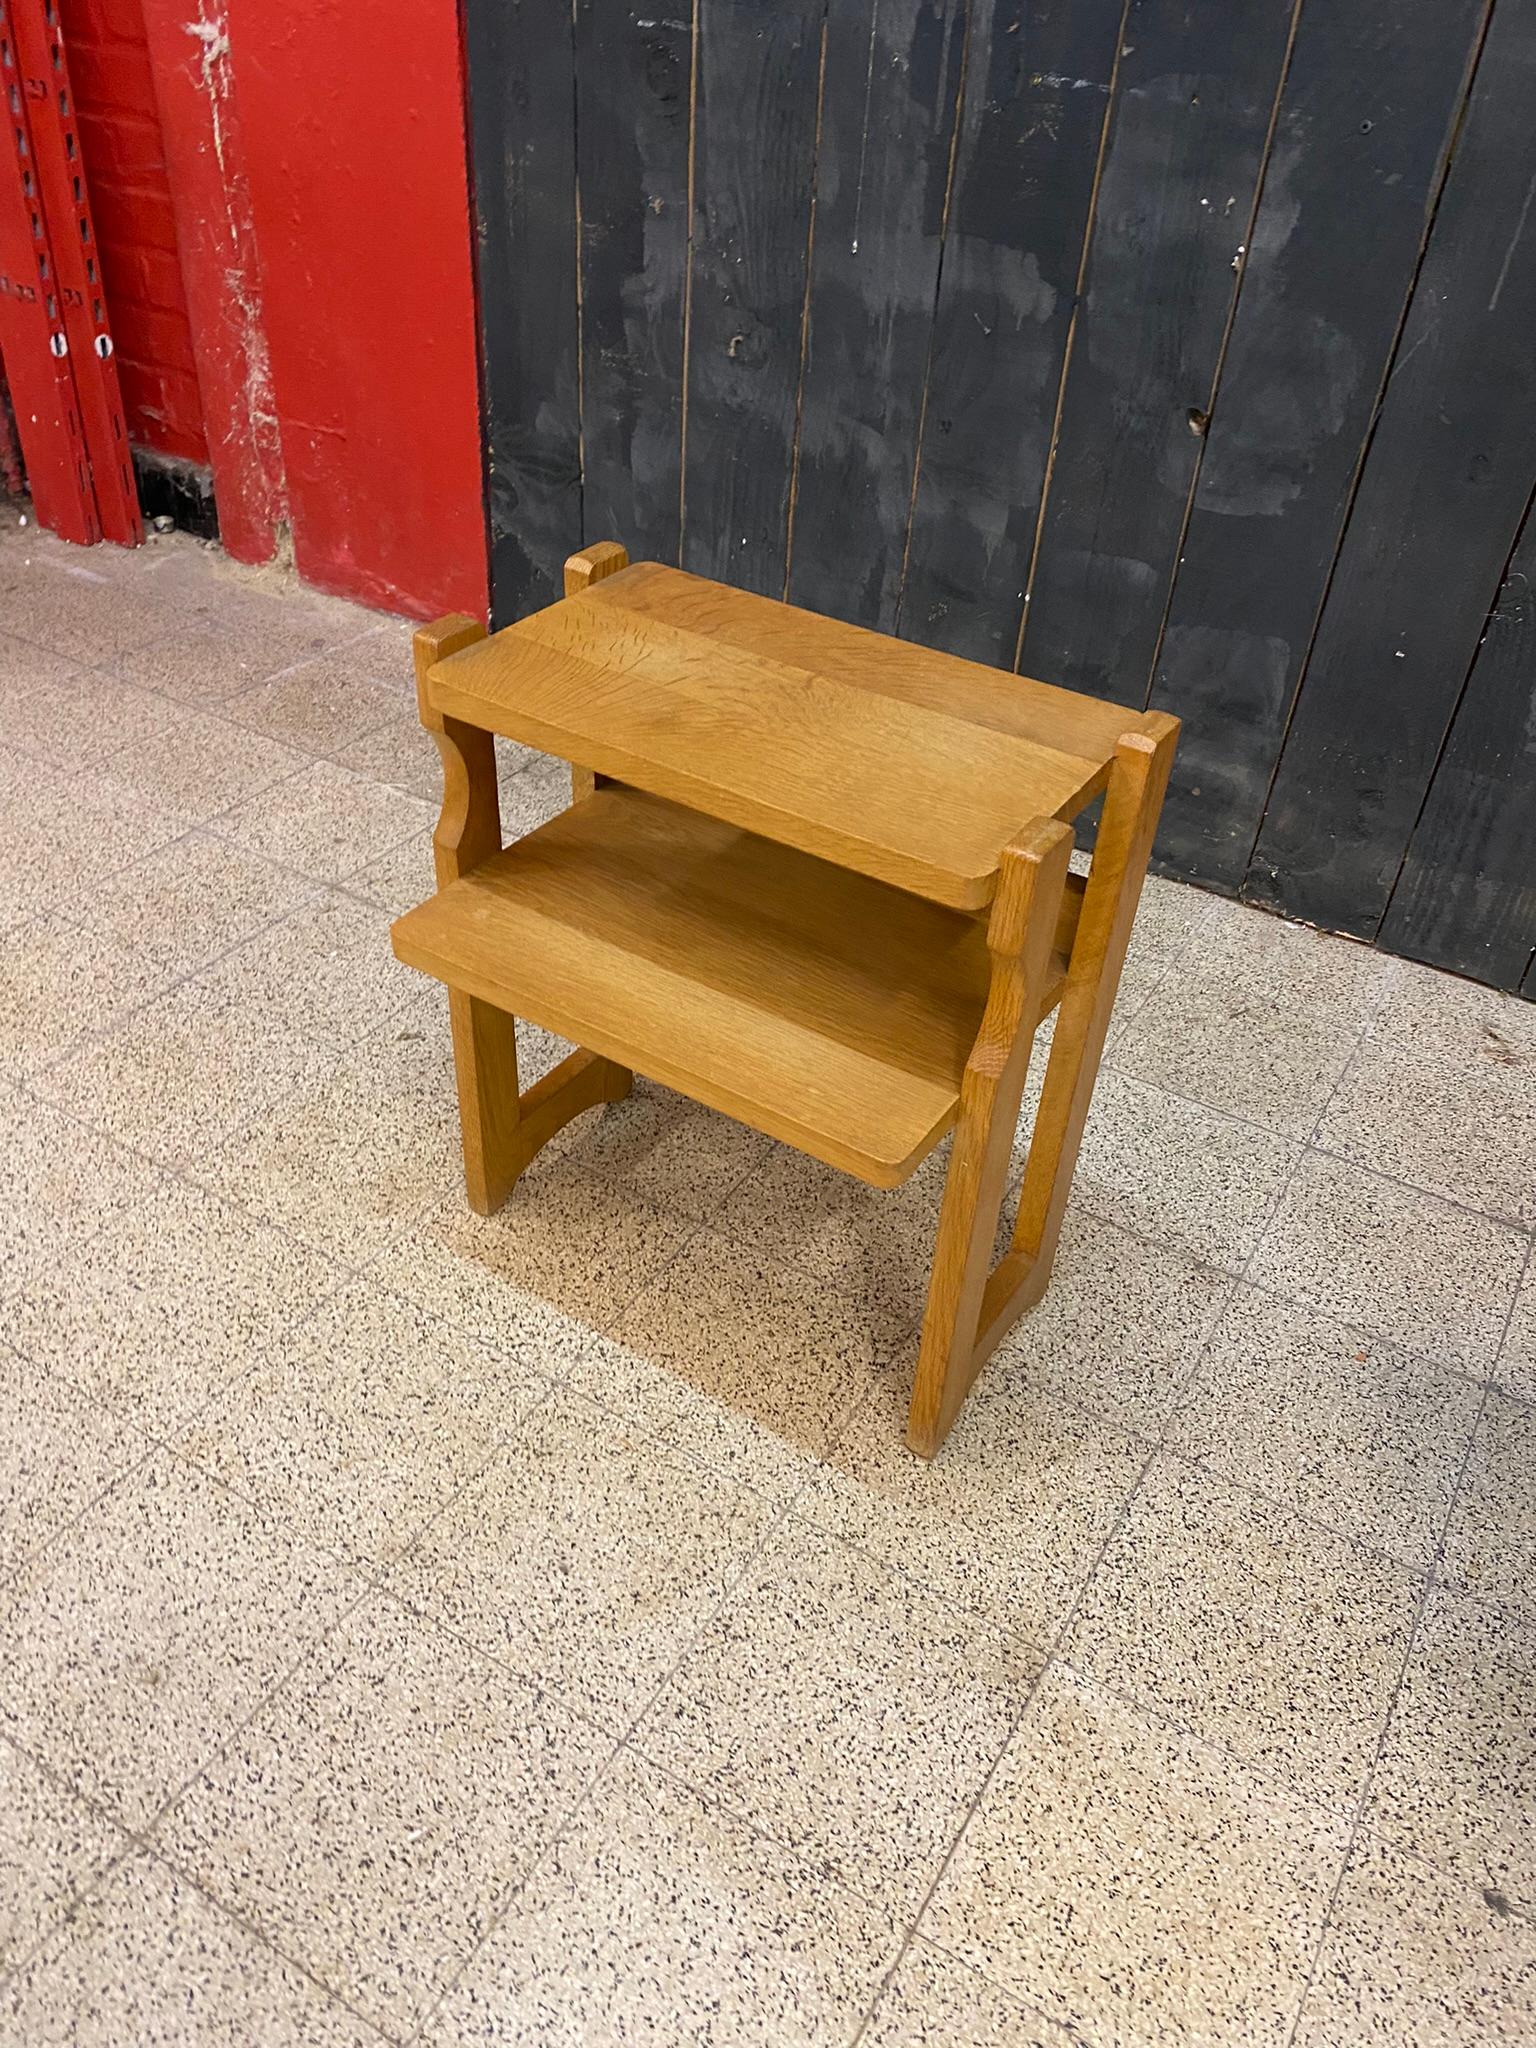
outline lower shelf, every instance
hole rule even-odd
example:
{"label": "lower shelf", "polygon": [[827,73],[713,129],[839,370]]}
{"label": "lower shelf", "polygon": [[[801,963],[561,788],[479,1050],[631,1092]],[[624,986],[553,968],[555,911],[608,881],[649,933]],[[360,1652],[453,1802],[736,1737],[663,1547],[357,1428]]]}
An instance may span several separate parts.
{"label": "lower shelf", "polygon": [[[991,973],[982,922],[634,790],[609,784],[402,917],[393,926],[394,951],[404,963],[587,1047],[878,1186],[898,1185],[951,1125]],[[1072,889],[1058,935],[1057,969],[1041,1013],[1059,1000],[1081,889]]]}

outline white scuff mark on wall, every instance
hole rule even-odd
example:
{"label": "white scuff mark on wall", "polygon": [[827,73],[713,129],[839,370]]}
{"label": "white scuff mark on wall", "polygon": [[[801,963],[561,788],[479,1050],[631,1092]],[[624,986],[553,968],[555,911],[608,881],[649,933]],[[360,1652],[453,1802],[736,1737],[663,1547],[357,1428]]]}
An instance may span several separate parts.
{"label": "white scuff mark on wall", "polygon": [[1516,249],[1525,230],[1533,200],[1536,196],[1536,173],[1532,174],[1512,235],[1506,249],[1504,257],[1487,309],[1490,314],[1495,311],[1505,285]]}
{"label": "white scuff mark on wall", "polygon": [[200,67],[203,90],[209,102],[215,155],[222,175],[227,176],[222,119],[222,103],[230,90],[226,62],[231,48],[227,29],[221,20],[210,20],[205,12],[197,21],[184,24],[186,33],[202,44]]}
{"label": "white scuff mark on wall", "polygon": [[224,198],[222,229],[227,252],[221,268],[227,300],[234,311],[232,334],[239,356],[245,406],[261,446],[264,465],[274,479],[281,474],[279,422],[257,278],[249,197],[237,170],[233,175],[227,153],[226,125],[232,96],[231,43],[225,16],[207,0],[199,0],[199,17],[183,24],[185,32],[198,46],[197,63],[200,88],[208,104],[210,131]]}
{"label": "white scuff mark on wall", "polygon": [[1066,74],[1048,73],[1031,74],[1030,81],[1031,85],[1057,89],[1082,90],[1107,93],[1108,87],[1107,82],[1088,78],[1073,78]]}

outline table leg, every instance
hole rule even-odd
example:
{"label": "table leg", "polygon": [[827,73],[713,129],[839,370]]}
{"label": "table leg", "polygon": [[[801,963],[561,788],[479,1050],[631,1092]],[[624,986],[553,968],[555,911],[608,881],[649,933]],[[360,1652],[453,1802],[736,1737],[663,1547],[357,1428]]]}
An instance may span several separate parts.
{"label": "table leg", "polygon": [[1050,819],[1036,824],[1004,851],[987,937],[992,959],[991,984],[982,1023],[962,1080],[959,1112],[940,1218],[909,1421],[908,1442],[920,1455],[932,1457],[951,1426],[979,1366],[975,1342],[1032,1044],[1050,964],[1072,843],[1070,828]]}
{"label": "table leg", "polygon": [[1031,1140],[1011,1247],[987,1282],[976,1343],[978,1370],[1019,1317],[1042,1298],[1049,1281],[1087,1115],[1178,736],[1178,720],[1152,713],[1141,730],[1127,734],[1117,748],[1071,960],[1067,987],[1057,1014],[1045,1082]]}
{"label": "table leg", "polygon": [[[556,1131],[589,1106],[622,1098],[631,1088],[629,1071],[586,1050],[574,1053],[524,1095],[519,1090],[514,1017],[460,990],[448,991],[467,1197],[476,1212],[489,1216],[503,1205],[523,1169]],[[442,889],[502,849],[493,734],[438,713],[430,701],[426,675],[434,663],[485,636],[483,627],[466,618],[450,617],[417,631],[414,640],[419,715],[437,743],[444,770],[444,801],[433,841],[437,883]]]}

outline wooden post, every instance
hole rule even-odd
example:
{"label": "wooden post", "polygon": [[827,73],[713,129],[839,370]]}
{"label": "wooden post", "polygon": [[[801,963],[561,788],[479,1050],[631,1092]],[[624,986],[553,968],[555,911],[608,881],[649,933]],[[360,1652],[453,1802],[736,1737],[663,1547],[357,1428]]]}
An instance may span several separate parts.
{"label": "wooden post", "polygon": [[976,1349],[979,1322],[1022,1095],[1063,896],[1073,836],[1068,826],[1042,819],[1004,850],[987,937],[993,965],[989,994],[977,1039],[962,1078],[960,1105],[941,1213],[909,1420],[908,1440],[913,1451],[932,1457],[948,1432],[982,1361]]}
{"label": "wooden post", "polygon": [[[433,838],[437,884],[441,889],[501,850],[501,836],[493,734],[439,714],[430,703],[427,672],[438,661],[484,638],[486,628],[465,616],[450,615],[417,630],[413,642],[418,708],[422,725],[433,734],[443,763],[444,800]],[[448,991],[462,1137],[466,1191],[471,1206],[482,1215],[492,1214],[505,1200],[515,1180],[515,1134],[520,1112],[514,1018],[461,990]]]}
{"label": "wooden post", "polygon": [[[579,1049],[520,1097],[514,1017],[458,989],[448,990],[467,1197],[478,1214],[491,1215],[504,1204],[522,1170],[554,1133],[584,1109],[628,1095],[633,1082],[628,1070],[593,1053]],[[413,641],[419,716],[437,743],[444,770],[444,799],[433,842],[438,887],[444,888],[502,850],[493,733],[440,714],[431,703],[427,676],[433,664],[485,638],[485,628],[467,617],[451,615],[417,631]]]}
{"label": "wooden post", "polygon": [[[563,593],[567,599],[597,582],[629,566],[629,557],[624,547],[616,542],[607,541],[597,543],[568,557],[565,562]],[[573,801],[578,802],[591,794],[596,786],[596,777],[592,770],[579,764],[572,764],[572,783]]]}
{"label": "wooden post", "polygon": [[1178,736],[1179,722],[1165,713],[1153,713],[1119,741],[1106,794],[1104,809],[1070,962],[1067,988],[1058,1011],[1044,1088],[1034,1126],[1011,1248],[986,1283],[977,1341],[978,1363],[983,1363],[1020,1315],[1041,1300],[1049,1281],[1082,1136]]}

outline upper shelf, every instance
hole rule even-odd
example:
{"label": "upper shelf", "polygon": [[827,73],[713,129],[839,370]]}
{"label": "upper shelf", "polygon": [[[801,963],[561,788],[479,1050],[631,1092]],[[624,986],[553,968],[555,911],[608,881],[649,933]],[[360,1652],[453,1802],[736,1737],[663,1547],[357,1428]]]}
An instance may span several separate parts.
{"label": "upper shelf", "polygon": [[635,565],[440,662],[429,673],[435,708],[850,869],[954,907],[977,910],[991,899],[1001,850],[1029,821],[1047,815],[1070,821],[1104,786],[1117,740],[1143,723],[1142,714],[925,649],[648,562]]}

